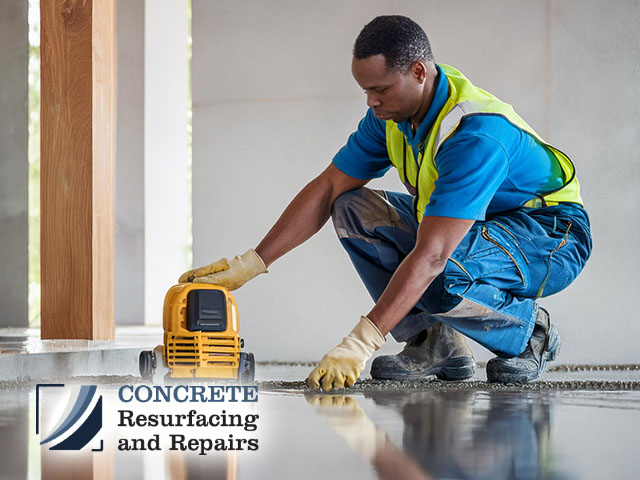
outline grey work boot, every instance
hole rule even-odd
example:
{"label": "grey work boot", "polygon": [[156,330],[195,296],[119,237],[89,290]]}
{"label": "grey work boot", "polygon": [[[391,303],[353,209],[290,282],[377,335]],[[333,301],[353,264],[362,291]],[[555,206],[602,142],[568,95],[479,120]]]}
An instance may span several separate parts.
{"label": "grey work boot", "polygon": [[462,335],[444,324],[436,322],[423,331],[408,340],[404,349],[398,355],[388,355],[376,357],[371,365],[371,375],[374,379],[405,380],[426,378],[434,375],[443,380],[462,380],[472,377],[475,372],[475,363],[472,353],[466,344]]}
{"label": "grey work boot", "polygon": [[546,370],[547,362],[555,359],[559,352],[561,344],[561,338],[556,328],[551,322],[547,311],[539,307],[533,331],[526,348],[519,356],[511,358],[503,358],[497,357],[488,361],[486,368],[488,382],[511,383],[525,383],[535,380]]}

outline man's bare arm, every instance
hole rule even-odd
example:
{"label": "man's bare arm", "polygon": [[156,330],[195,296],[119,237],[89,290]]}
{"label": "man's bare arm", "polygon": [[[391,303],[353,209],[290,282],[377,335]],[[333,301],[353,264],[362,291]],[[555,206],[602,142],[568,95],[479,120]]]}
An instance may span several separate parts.
{"label": "man's bare arm", "polygon": [[379,329],[384,336],[399,323],[419,301],[433,280],[444,270],[447,260],[474,223],[474,220],[459,219],[444,217],[423,217],[418,230],[417,239],[415,247],[399,266],[377,303],[367,316]]}
{"label": "man's bare arm", "polygon": [[278,220],[255,249],[267,266],[288,252],[307,240],[321,229],[330,217],[332,205],[338,196],[345,192],[365,186],[368,181],[356,179],[345,174],[331,163],[324,171],[301,190],[284,211]]}

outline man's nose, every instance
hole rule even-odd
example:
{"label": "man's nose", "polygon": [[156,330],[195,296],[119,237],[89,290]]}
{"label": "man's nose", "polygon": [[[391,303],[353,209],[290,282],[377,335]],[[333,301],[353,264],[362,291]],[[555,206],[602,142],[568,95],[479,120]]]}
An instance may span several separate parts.
{"label": "man's nose", "polygon": [[381,105],[381,103],[379,99],[376,95],[371,93],[367,93],[367,106],[372,108],[377,107]]}

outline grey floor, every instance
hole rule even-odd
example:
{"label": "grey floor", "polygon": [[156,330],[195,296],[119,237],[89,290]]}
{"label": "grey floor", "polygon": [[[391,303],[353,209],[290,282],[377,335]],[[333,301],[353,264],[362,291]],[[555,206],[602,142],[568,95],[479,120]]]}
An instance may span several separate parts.
{"label": "grey floor", "polygon": [[[486,479],[539,478],[567,479],[640,478],[640,371],[636,367],[609,369],[593,367],[557,368],[545,375],[543,380],[524,387],[515,385],[499,386],[487,384],[481,367],[473,381],[456,383],[433,381],[402,383],[376,382],[366,378],[352,389],[328,394],[306,391],[302,381],[312,367],[308,364],[259,364],[257,368],[258,402],[252,403],[124,403],[119,396],[123,385],[152,389],[134,376],[95,375],[88,366],[83,374],[65,375],[62,368],[54,379],[66,386],[41,398],[40,419],[48,418],[52,424],[72,397],[71,386],[96,383],[103,402],[103,427],[89,446],[103,442],[102,453],[53,452],[38,444],[42,436],[35,433],[36,404],[35,378],[0,382],[0,478],[69,478],[72,473],[78,478],[151,479],[215,478],[236,479],[342,479],[379,478],[383,479],[470,478]],[[187,412],[194,408],[207,415],[222,413],[259,416],[254,422],[257,429],[204,427],[183,431],[188,438],[201,439],[253,438],[260,447],[255,451],[211,451],[205,455],[169,450],[169,434],[179,431],[173,428],[119,426],[121,411],[128,408],[138,414]],[[50,361],[66,368],[82,357],[62,358],[79,352],[77,345],[58,351],[31,345],[34,353],[24,353],[25,340],[0,331],[0,371],[9,364],[7,358],[16,355],[36,357],[41,364]],[[158,433],[162,451],[119,451],[117,447],[122,438],[150,439]],[[141,343],[122,337],[126,362]],[[103,352],[105,345],[85,345],[85,349]],[[51,426],[43,420],[42,431]]]}

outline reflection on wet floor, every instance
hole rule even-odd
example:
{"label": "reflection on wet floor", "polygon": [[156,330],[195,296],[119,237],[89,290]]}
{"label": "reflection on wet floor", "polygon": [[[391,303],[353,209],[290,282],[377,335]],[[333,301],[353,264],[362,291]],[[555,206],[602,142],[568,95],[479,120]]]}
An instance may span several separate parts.
{"label": "reflection on wet floor", "polygon": [[[173,451],[153,452],[121,452],[106,440],[104,452],[59,455],[40,445],[33,428],[34,396],[33,388],[0,391],[0,478],[69,478],[72,473],[76,478],[157,479],[216,479],[295,478],[316,479],[337,478],[421,479],[436,478],[473,479],[524,479],[639,478],[640,467],[640,391],[496,391],[477,389],[435,389],[357,392],[351,395],[302,392],[262,391],[256,408],[262,422],[257,432],[260,443],[259,451],[217,452],[201,455]],[[107,405],[116,403],[118,385],[99,385]],[[210,430],[212,438],[218,433]]]}
{"label": "reflection on wet floor", "polygon": [[168,472],[168,478],[172,480],[203,480],[207,479],[224,480],[236,480],[238,477],[238,456],[236,453],[220,454],[215,454],[208,457],[186,455],[174,452],[166,456],[166,460]]}
{"label": "reflection on wet floor", "polygon": [[404,395],[369,395],[375,404],[399,411],[403,424],[402,443],[397,445],[366,415],[354,397],[339,395],[324,395],[307,397],[338,434],[357,452],[371,462],[380,479],[469,478],[495,479],[520,478],[564,478],[554,467],[550,447],[550,404],[499,392],[449,391],[430,391]]}
{"label": "reflection on wet floor", "polygon": [[0,390],[0,478],[15,479],[27,478],[28,466],[29,417],[28,402],[28,396],[26,392],[4,392]]}
{"label": "reflection on wet floor", "polygon": [[[640,436],[631,425],[620,418],[627,415],[629,421],[640,421],[640,398],[638,394],[586,392],[511,392],[467,390],[434,390],[410,393],[386,392],[365,393],[364,397],[385,410],[399,413],[402,420],[402,434],[394,441],[384,433],[385,415],[376,423],[367,417],[354,396],[328,395],[311,397],[310,401],[333,428],[352,448],[370,461],[380,479],[404,478],[408,479],[443,478],[475,479],[600,478],[608,473],[619,472],[612,478],[637,478],[640,473]],[[608,462],[600,456],[601,451],[609,449],[615,451],[614,461]],[[607,427],[603,430],[595,430],[591,421],[594,417]],[[584,467],[595,462],[600,464],[601,473]],[[349,422],[339,418],[349,411]],[[560,438],[569,438],[567,443],[558,443]],[[560,412],[566,412],[567,418],[559,418]],[[591,456],[581,458],[580,450]],[[353,428],[344,428],[350,421]]]}

